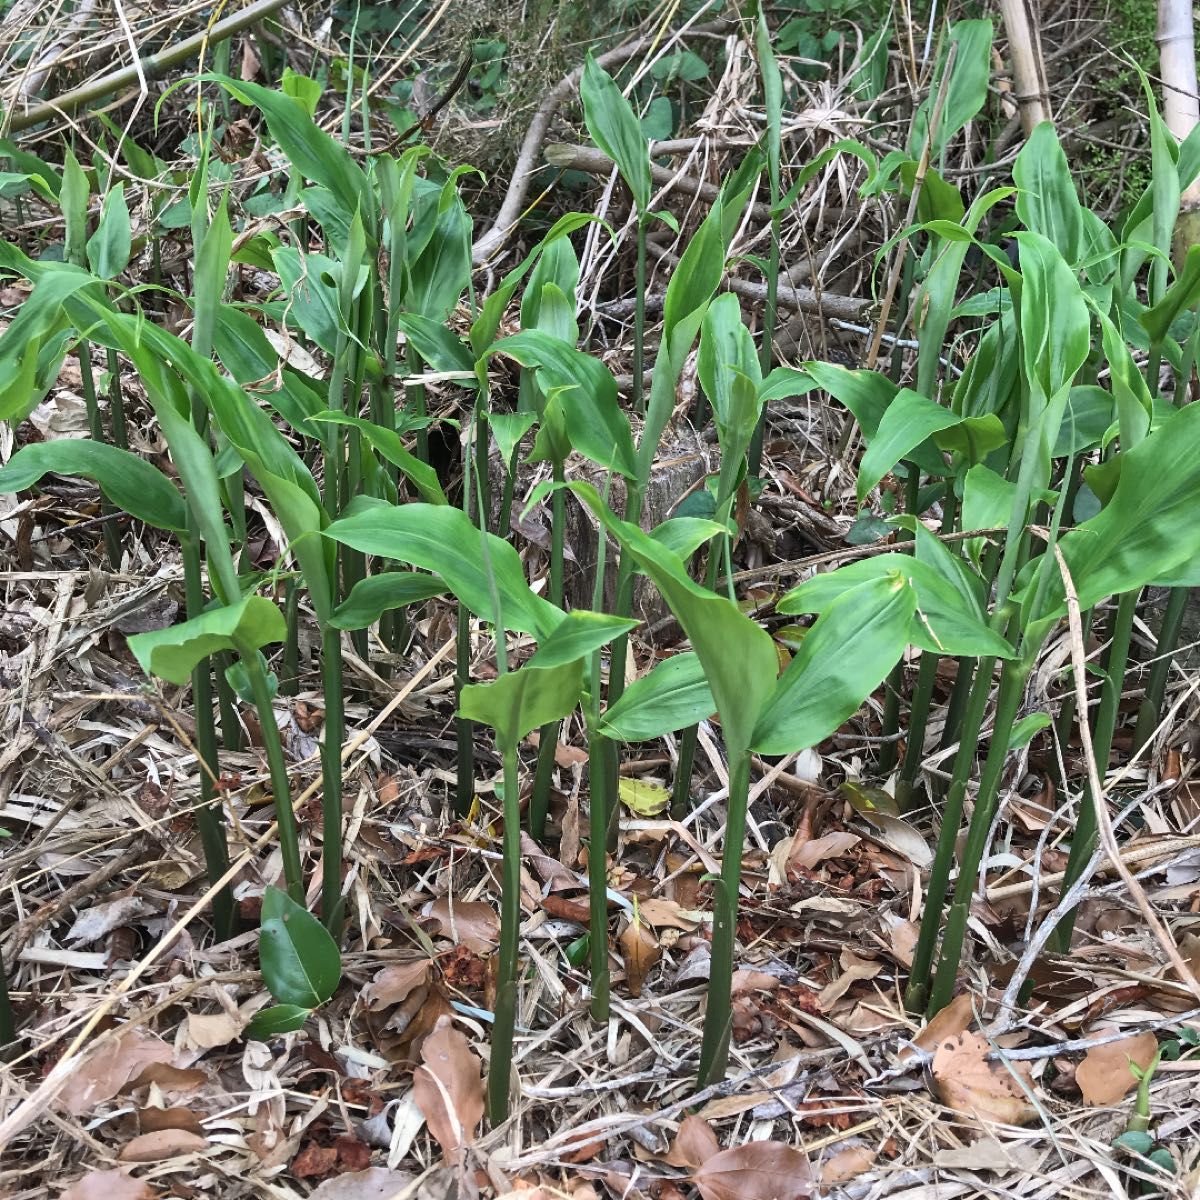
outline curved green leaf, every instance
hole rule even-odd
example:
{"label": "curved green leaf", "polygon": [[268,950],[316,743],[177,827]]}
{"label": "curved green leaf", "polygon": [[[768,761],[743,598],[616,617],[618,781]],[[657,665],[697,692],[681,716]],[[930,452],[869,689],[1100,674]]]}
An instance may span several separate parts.
{"label": "curved green leaf", "polygon": [[286,1005],[309,1009],[318,1007],[333,995],[341,978],[341,959],[336,943],[320,921],[281,890],[269,886],[263,896],[259,943],[260,963],[265,984],[275,999]]}
{"label": "curved green leaf", "polygon": [[613,79],[595,60],[589,50],[580,84],[580,93],[588,132],[599,148],[612,159],[633,196],[639,215],[644,216],[649,209],[652,186],[649,145],[642,131],[640,122]]}
{"label": "curved green leaf", "polygon": [[628,686],[618,701],[603,714],[598,730],[606,737],[629,742],[650,740],[695,724],[711,716],[716,708],[700,659],[694,652],[685,652],[666,659]]}
{"label": "curved green leaf", "polygon": [[301,1029],[311,1014],[311,1009],[299,1005],[281,1004],[268,1007],[259,1011],[251,1020],[244,1031],[247,1039],[265,1041],[273,1037]]}
{"label": "curved green leaf", "polygon": [[355,630],[369,627],[379,620],[384,612],[403,607],[443,594],[450,589],[439,576],[424,573],[395,571],[367,577],[357,582],[346,599],[332,612],[331,625],[343,630]]}

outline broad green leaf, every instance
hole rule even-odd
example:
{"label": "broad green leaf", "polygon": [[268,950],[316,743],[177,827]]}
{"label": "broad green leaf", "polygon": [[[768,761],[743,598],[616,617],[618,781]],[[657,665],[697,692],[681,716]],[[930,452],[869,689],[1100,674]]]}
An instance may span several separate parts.
{"label": "broad green leaf", "polygon": [[439,215],[432,237],[421,253],[409,261],[409,285],[404,305],[411,311],[436,321],[443,321],[454,308],[470,282],[472,221],[462,201],[455,195],[452,203]]}
{"label": "broad green leaf", "polygon": [[123,184],[118,184],[105,197],[96,231],[88,241],[86,248],[87,260],[94,274],[104,279],[113,279],[128,266],[132,243],[130,216],[125,197]]}
{"label": "broad green leaf", "polygon": [[55,441],[31,444],[20,449],[0,471],[0,492],[20,492],[50,473],[82,477],[95,481],[113,504],[137,519],[157,528],[183,533],[187,527],[186,506],[178,490],[162,472],[133,453],[106,444],[83,439],[60,439]]}
{"label": "broad green leaf", "polygon": [[640,122],[613,79],[595,60],[589,50],[580,84],[580,93],[588,132],[599,148],[612,159],[633,196],[639,215],[644,216],[649,208],[652,186],[648,143],[642,132]]}
{"label": "broad green leaf", "polygon": [[288,96],[300,103],[309,116],[313,117],[323,88],[318,80],[293,71],[290,67],[285,66],[280,81],[280,89],[284,95]]}
{"label": "broad green leaf", "polygon": [[759,400],[765,403],[781,399],[796,398],[807,394],[820,386],[816,380],[809,372],[781,366],[773,369],[759,386]]}
{"label": "broad green leaf", "polygon": [[414,604],[445,593],[449,588],[438,576],[424,573],[394,571],[371,576],[360,580],[355,584],[347,598],[333,612],[331,624],[338,629],[351,630],[366,628],[377,622],[384,612]]}
{"label": "broad green leaf", "polygon": [[394,431],[366,420],[333,410],[318,413],[312,420],[356,428],[374,449],[385,459],[400,470],[414,485],[424,501],[431,504],[444,505],[448,503],[435,470],[404,448],[401,437]]}
{"label": "broad green leaf", "polygon": [[577,707],[582,688],[584,663],[581,659],[541,669],[528,664],[517,671],[510,671],[490,683],[466,685],[461,691],[460,714],[469,719],[495,728],[500,746],[512,745],[534,729],[566,717]]}
{"label": "broad green leaf", "polygon": [[774,687],[778,661],[772,639],[728,599],[706,590],[688,577],[679,559],[633,525],[617,519],[590,484],[572,484],[572,488],[656,585],[682,626],[704,668],[722,724],[726,747],[731,759],[735,759],[749,748],[751,734],[762,708]]}
{"label": "broad green leaf", "polygon": [[601,467],[616,470],[628,479],[635,475],[635,454],[628,420],[619,407],[615,379],[599,359],[539,330],[527,330],[502,339],[484,353],[484,359],[495,353],[503,354],[540,373],[545,390],[557,389],[567,432],[576,451]]}
{"label": "broad green leaf", "polygon": [[1048,713],[1041,712],[1029,713],[1013,726],[1008,743],[1009,752],[1014,752],[1030,742],[1037,733],[1051,726],[1052,720]]}
{"label": "broad green leaf", "polygon": [[700,661],[695,652],[687,652],[667,658],[627,687],[618,701],[603,714],[598,730],[606,737],[628,742],[650,740],[692,725],[711,716],[716,707]]}
{"label": "broad green leaf", "polygon": [[269,886],[263,895],[259,945],[260,961],[264,982],[274,998],[283,1004],[312,1009],[326,1002],[334,994],[341,977],[341,958],[336,943],[320,921],[281,890]]}
{"label": "broad green leaf", "polygon": [[236,603],[208,611],[179,625],[128,637],[129,647],[145,672],[177,685],[187,683],[194,667],[213,653],[230,650],[240,653],[251,653],[264,645],[284,640],[287,626],[277,606],[263,597],[251,595]]}
{"label": "broad green leaf", "polygon": [[88,205],[90,189],[87,177],[78,162],[72,150],[68,148],[65,153],[59,201],[65,224],[63,255],[64,262],[81,267],[86,266],[86,250],[88,215]]}
{"label": "broad green leaf", "polygon": [[1099,444],[1115,418],[1114,398],[1111,393],[1095,385],[1072,386],[1060,428],[1058,440],[1052,452],[1054,458],[1063,458],[1078,454]]}
{"label": "broad green leaf", "polygon": [[763,754],[786,754],[817,745],[857,711],[862,702],[885,678],[905,650],[916,605],[915,592],[898,573],[861,584],[833,602],[817,620],[776,685],[757,722],[749,745]]}
{"label": "broad green leaf", "polygon": [[489,416],[489,428],[500,450],[506,470],[520,442],[537,421],[537,413],[531,412],[494,413]]}
{"label": "broad green leaf", "polygon": [[1013,178],[1019,190],[1016,199],[1017,213],[1026,228],[1044,236],[1057,247],[1068,263],[1079,266],[1086,248],[1083,212],[1067,160],[1052,122],[1046,121],[1037,126],[1017,156],[1013,168]]}
{"label": "broad green leaf", "polygon": [[339,272],[337,262],[322,255],[310,253],[303,254],[291,247],[281,246],[271,254],[284,292],[284,311],[286,318],[329,355],[337,354],[339,332],[344,326],[339,311],[338,290],[333,280]]}
{"label": "broad green leaf", "polygon": [[1200,299],[1200,244],[1188,247],[1183,268],[1158,302],[1141,313],[1138,318],[1149,334],[1152,344],[1160,344],[1165,341],[1172,324],[1182,312],[1195,306]]}
{"label": "broad green leaf", "polygon": [[495,615],[489,576],[498,592],[505,628],[533,634],[544,641],[563,618],[563,612],[531,591],[526,581],[520,556],[510,544],[491,534],[487,535],[488,556],[485,564],[479,531],[462,510],[445,506],[414,503],[394,508],[374,508],[336,521],[325,530],[326,536],[364,553],[413,565],[436,573],[467,608],[483,620],[492,621]]}
{"label": "broad green leaf", "polygon": [[436,371],[443,372],[457,371],[472,372],[474,368],[474,361],[468,348],[457,336],[440,321],[415,313],[402,313],[397,316],[396,321],[398,327],[423,360]]}
{"label": "broad green leaf", "polygon": [[650,532],[650,537],[657,543],[673,552],[681,560],[686,562],[697,549],[712,539],[731,530],[714,521],[703,517],[677,516],[661,523]]}
{"label": "broad green leaf", "polygon": [[267,1007],[256,1013],[244,1030],[245,1037],[252,1040],[266,1041],[273,1037],[301,1029],[311,1014],[311,1009],[299,1005],[281,1004]]}
{"label": "broad green leaf", "polygon": [[526,666],[541,669],[557,667],[585,658],[619,636],[637,627],[639,621],[586,610],[575,610],[566,615],[544,640]]}
{"label": "broad green leaf", "polygon": [[[959,20],[952,25],[946,38],[928,96],[915,115],[908,145],[909,158],[918,158],[929,139],[929,161],[937,162],[953,137],[979,113],[987,99],[991,69],[992,23],[988,20]],[[951,46],[956,47],[952,69],[941,105],[941,115],[932,139],[928,138],[930,118],[934,105],[938,103],[942,77],[949,59]]]}
{"label": "broad green leaf", "polygon": [[698,376],[712,406],[724,459],[741,460],[757,425],[762,379],[753,338],[743,322],[738,298],[730,292],[715,298],[708,306],[702,323],[700,343],[696,363]]}
{"label": "broad green leaf", "polygon": [[885,411],[860,463],[857,484],[857,494],[860,504],[885,475],[932,435],[960,423],[964,419],[907,387],[897,393]]}
{"label": "broad green leaf", "polygon": [[322,185],[337,197],[348,219],[356,210],[373,211],[374,205],[368,180],[347,149],[318,126],[301,99],[252,83],[210,73],[201,77],[202,82],[217,82],[240,102],[261,112],[272,136],[285,155],[304,177]]}

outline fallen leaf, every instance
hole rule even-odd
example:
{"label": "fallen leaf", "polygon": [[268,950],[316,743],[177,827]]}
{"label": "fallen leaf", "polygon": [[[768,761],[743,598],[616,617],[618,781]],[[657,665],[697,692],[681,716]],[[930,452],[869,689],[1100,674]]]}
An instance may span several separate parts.
{"label": "fallen leaf", "polygon": [[731,980],[731,996],[736,997],[747,994],[775,991],[780,987],[781,981],[779,977],[768,973],[749,969],[739,969],[734,971]]}
{"label": "fallen leaf", "polygon": [[115,929],[129,923],[139,917],[153,911],[153,907],[141,897],[131,896],[95,905],[80,912],[65,938],[66,942],[75,947],[91,944],[106,936]]}
{"label": "fallen leaf", "polygon": [[480,1058],[473,1051],[464,1035],[454,1027],[449,1016],[442,1016],[422,1045],[421,1054],[425,1063],[414,1071],[414,1100],[425,1118],[431,1133],[441,1146],[448,1159],[460,1153],[463,1146],[473,1142],[484,1108]]}
{"label": "fallen leaf", "polygon": [[1043,1155],[1042,1151],[1027,1142],[1002,1143],[989,1136],[983,1136],[969,1145],[936,1151],[933,1156],[934,1165],[944,1168],[968,1169],[975,1172],[987,1170],[994,1171],[1011,1171],[1015,1169],[1027,1172],[1035,1171]]}
{"label": "fallen leaf", "polygon": [[835,1153],[821,1165],[820,1176],[821,1186],[826,1187],[852,1181],[872,1169],[877,1157],[877,1151],[865,1145],[848,1147]]}
{"label": "fallen leaf", "polygon": [[861,839],[856,835],[843,831],[835,831],[815,839],[810,839],[800,842],[794,839],[788,857],[788,868],[812,869],[827,859],[841,856],[858,844]]}
{"label": "fallen leaf", "polygon": [[688,1115],[683,1120],[665,1160],[667,1164],[695,1171],[720,1152],[720,1147],[715,1133],[707,1122],[697,1115]]}
{"label": "fallen leaf", "polygon": [[160,1193],[143,1180],[135,1179],[121,1170],[92,1171],[75,1182],[60,1196],[58,1200],[158,1200]]}
{"label": "fallen leaf", "polygon": [[698,928],[706,919],[706,915],[703,911],[687,909],[674,900],[657,897],[650,897],[639,902],[639,916],[645,923],[657,928],[669,927],[691,932]]}
{"label": "fallen leaf", "polygon": [[378,1011],[403,1002],[417,987],[426,983],[431,963],[429,959],[419,959],[412,962],[388,966],[381,970],[363,990],[362,997],[371,1011]]}
{"label": "fallen leaf", "polygon": [[1076,1068],[1075,1078],[1086,1104],[1097,1106],[1113,1106],[1138,1085],[1130,1066],[1130,1061],[1144,1072],[1158,1052],[1157,1037],[1148,1031],[1134,1036],[1092,1047]]}
{"label": "fallen leaf", "polygon": [[214,1014],[187,1014],[188,1037],[196,1047],[202,1049],[209,1049],[227,1045],[238,1038],[243,1028],[242,1023],[230,1013],[222,1012]]}
{"label": "fallen leaf", "polygon": [[310,1142],[300,1150],[290,1164],[290,1173],[297,1178],[318,1178],[331,1173],[336,1169],[338,1155],[335,1147],[321,1146],[314,1142]]}
{"label": "fallen leaf", "polygon": [[499,917],[492,905],[482,902],[456,902],[452,904],[449,897],[441,897],[426,905],[422,914],[437,921],[439,934],[464,945],[478,953],[485,953],[491,950],[499,943]]}
{"label": "fallen leaf", "polygon": [[160,1108],[156,1107],[147,1107],[139,1110],[138,1115],[139,1131],[144,1134],[166,1129],[185,1130],[203,1137],[204,1130],[199,1116],[190,1109],[179,1107]]}
{"label": "fallen leaf", "polygon": [[167,1064],[174,1058],[174,1050],[164,1040],[142,1028],[134,1028],[104,1046],[86,1061],[70,1077],[59,1095],[59,1100],[69,1113],[76,1116],[89,1112],[97,1105],[117,1095],[130,1081],[136,1079],[149,1064]]}
{"label": "fallen leaf", "polygon": [[161,1129],[136,1136],[122,1148],[118,1156],[120,1161],[134,1163],[149,1163],[201,1151],[208,1147],[207,1139],[186,1129]]}
{"label": "fallen leaf", "polygon": [[551,892],[579,889],[580,883],[576,876],[559,861],[541,848],[527,832],[521,831],[521,857],[528,859],[534,871]]}
{"label": "fallen leaf", "polygon": [[1035,1119],[1038,1113],[1028,1098],[1026,1089],[1032,1090],[1032,1076],[1029,1064],[1021,1062],[1006,1064],[987,1060],[991,1047],[986,1039],[967,1031],[938,1043],[931,1069],[936,1092],[943,1103],[963,1115],[987,1122],[1022,1125]]}
{"label": "fallen leaf", "polygon": [[963,1032],[969,1027],[974,1015],[973,999],[970,994],[964,993],[956,997],[936,1014],[918,1033],[912,1040],[913,1047],[905,1047],[899,1055],[901,1062],[914,1057],[919,1050],[931,1051],[943,1040]]}
{"label": "fallen leaf", "polygon": [[888,933],[892,952],[898,962],[905,967],[911,967],[920,929],[915,923],[909,920],[897,919],[889,922],[885,915],[885,920],[889,925]]}
{"label": "fallen leaf", "polygon": [[818,998],[818,1005],[822,1012],[828,1012],[833,1006],[855,982],[873,978],[882,969],[882,964],[874,961],[860,958],[847,949],[843,949],[840,958],[841,974],[824,988]]}
{"label": "fallen leaf", "polygon": [[670,802],[671,794],[669,790],[659,784],[637,778],[623,777],[619,780],[618,793],[620,801],[635,814],[640,817],[649,818],[657,816],[666,810]]}
{"label": "fallen leaf", "polygon": [[410,1186],[414,1180],[411,1175],[378,1167],[374,1167],[358,1172],[344,1173],[321,1183],[309,1194],[309,1200],[390,1200]]}
{"label": "fallen leaf", "polygon": [[618,937],[625,969],[627,987],[633,997],[640,997],[647,972],[661,959],[663,950],[653,932],[641,921],[629,921]]}
{"label": "fallen leaf", "polygon": [[899,816],[880,810],[862,812],[863,818],[877,829],[879,841],[904,856],[918,869],[925,869],[932,863],[933,853],[928,844],[916,828]]}
{"label": "fallen leaf", "polygon": [[807,1157],[795,1147],[772,1141],[751,1142],[715,1154],[693,1173],[692,1179],[704,1200],[802,1200],[812,1195],[813,1183]]}

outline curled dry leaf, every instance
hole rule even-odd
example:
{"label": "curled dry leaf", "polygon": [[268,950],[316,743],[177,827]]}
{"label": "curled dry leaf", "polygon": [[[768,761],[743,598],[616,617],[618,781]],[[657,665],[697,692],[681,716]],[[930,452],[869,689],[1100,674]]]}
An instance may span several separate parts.
{"label": "curled dry leaf", "polygon": [[715,1133],[707,1121],[696,1115],[688,1115],[683,1120],[665,1161],[670,1165],[695,1171],[720,1152],[720,1147]]}
{"label": "curled dry leaf", "polygon": [[974,1015],[973,998],[965,993],[956,997],[933,1017],[912,1040],[915,1048],[907,1047],[901,1051],[900,1058],[902,1062],[915,1056],[918,1050],[931,1051],[943,1040],[964,1032],[969,1027]]}
{"label": "curled dry leaf", "polygon": [[65,939],[68,944],[77,947],[94,943],[118,928],[129,923],[139,917],[153,911],[153,907],[140,896],[130,896],[94,905],[79,912]]}
{"label": "curled dry leaf", "polygon": [[121,1170],[92,1171],[71,1185],[58,1200],[157,1200],[161,1193],[142,1180],[135,1179]]}
{"label": "curled dry leaf", "polygon": [[734,971],[731,982],[731,996],[736,997],[748,994],[776,991],[780,986],[782,982],[778,976],[765,972],[748,969],[739,969]]}
{"label": "curled dry leaf", "polygon": [[825,987],[818,997],[818,1005],[822,1012],[829,1012],[835,1004],[849,989],[856,982],[873,978],[881,969],[882,964],[871,960],[860,958],[847,949],[843,949],[840,958],[841,972],[838,977]]}
{"label": "curled dry leaf", "polygon": [[413,962],[391,965],[381,970],[370,983],[363,988],[362,997],[371,1011],[377,1011],[402,1003],[417,987],[426,983],[431,963],[429,959],[419,959]]}
{"label": "curled dry leaf", "polygon": [[430,1131],[449,1159],[474,1140],[476,1130],[483,1116],[484,1104],[480,1059],[471,1048],[464,1035],[454,1027],[449,1017],[443,1015],[423,1044],[421,1052],[425,1064],[414,1070],[414,1100],[425,1118]]}
{"label": "curled dry leaf", "polygon": [[677,928],[686,932],[693,932],[706,920],[706,914],[702,911],[683,908],[677,901],[658,897],[650,897],[639,902],[639,916],[647,924],[657,928]]}
{"label": "curled dry leaf", "polygon": [[811,869],[828,859],[841,856],[858,844],[861,839],[858,836],[845,831],[835,831],[815,839],[809,839],[802,842],[797,838],[793,839],[788,857],[787,866],[792,869],[800,868]]}
{"label": "curled dry leaf", "polygon": [[618,937],[625,969],[627,986],[631,996],[640,997],[647,973],[662,957],[662,948],[652,931],[640,921],[630,921]]}
{"label": "curled dry leaf", "polygon": [[1027,1096],[1032,1090],[1031,1069],[1027,1063],[1019,1062],[1006,1064],[987,1060],[991,1047],[986,1039],[967,1031],[941,1041],[935,1051],[931,1070],[936,1092],[943,1103],[963,1115],[976,1118],[983,1122],[1023,1125],[1035,1119],[1038,1114]]}
{"label": "curled dry leaf", "polygon": [[440,897],[425,906],[422,914],[431,918],[437,923],[439,934],[463,945],[477,953],[487,953],[499,943],[499,918],[495,909],[487,903],[459,901],[452,904],[449,897]]}
{"label": "curled dry leaf", "polygon": [[59,1095],[60,1101],[69,1113],[78,1116],[89,1112],[97,1105],[115,1096],[127,1085],[139,1077],[149,1065],[170,1063],[175,1052],[164,1040],[142,1028],[134,1028],[103,1046],[70,1077]]}
{"label": "curled dry leaf", "polygon": [[717,1153],[693,1173],[692,1179],[704,1200],[803,1200],[813,1194],[813,1182],[807,1157],[797,1148],[778,1142],[764,1141],[749,1143]]}
{"label": "curled dry leaf", "polygon": [[134,1163],[148,1163],[199,1152],[208,1147],[207,1139],[186,1129],[161,1129],[136,1136],[121,1149],[119,1156],[120,1161]]}
{"label": "curled dry leaf", "polygon": [[1137,1035],[1092,1047],[1076,1068],[1075,1079],[1087,1104],[1098,1106],[1113,1106],[1137,1086],[1137,1081],[1130,1067],[1131,1063],[1144,1071],[1158,1052],[1157,1038],[1148,1031]]}

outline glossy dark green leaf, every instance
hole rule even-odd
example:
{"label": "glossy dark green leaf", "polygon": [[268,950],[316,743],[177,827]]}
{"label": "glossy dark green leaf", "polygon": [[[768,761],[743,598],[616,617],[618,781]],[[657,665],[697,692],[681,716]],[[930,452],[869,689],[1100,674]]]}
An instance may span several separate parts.
{"label": "glossy dark green leaf", "polygon": [[252,652],[264,645],[285,640],[286,626],[282,614],[275,604],[263,597],[249,596],[236,603],[207,611],[181,624],[128,637],[129,647],[145,672],[177,685],[188,683],[193,667],[212,654],[221,651]]}
{"label": "glossy dark green leaf", "polygon": [[97,484],[114,505],[147,524],[176,532],[184,532],[187,527],[186,507],[178,490],[162,472],[131,452],[105,444],[82,439],[60,439],[55,441],[31,444],[20,449],[0,471],[0,492],[17,492],[29,487],[51,472],[90,479]]}
{"label": "glossy dark green leaf", "polygon": [[287,1004],[280,1004],[267,1007],[256,1013],[247,1026],[244,1032],[246,1039],[264,1041],[302,1028],[311,1014],[311,1009],[302,1006]]}
{"label": "glossy dark green leaf", "polygon": [[320,921],[278,888],[268,887],[263,895],[259,947],[260,961],[264,982],[274,998],[282,1004],[310,1009],[318,1007],[333,995],[341,978],[341,959],[336,943]]}
{"label": "glossy dark green leaf", "polygon": [[447,585],[438,576],[424,573],[394,571],[368,577],[357,582],[346,599],[333,612],[331,623],[338,629],[351,630],[366,628],[376,623],[384,612],[418,603],[449,591]]}
{"label": "glossy dark green leaf", "polygon": [[627,687],[619,700],[603,714],[599,728],[603,736],[627,742],[645,741],[691,726],[711,716],[716,707],[700,661],[693,651],[667,658]]}

